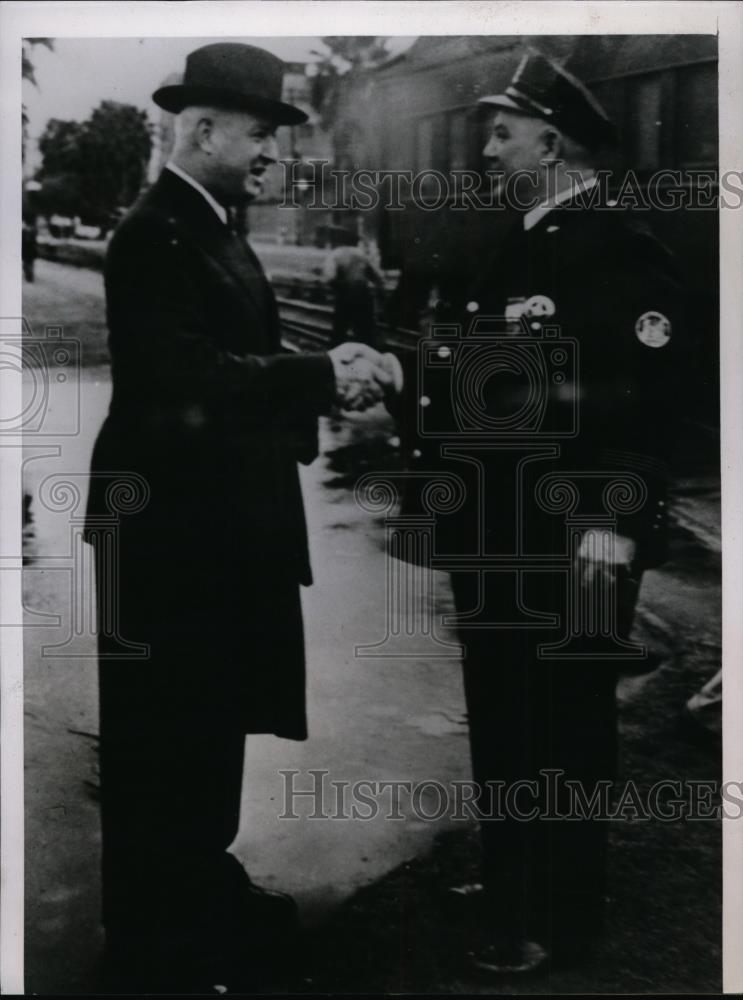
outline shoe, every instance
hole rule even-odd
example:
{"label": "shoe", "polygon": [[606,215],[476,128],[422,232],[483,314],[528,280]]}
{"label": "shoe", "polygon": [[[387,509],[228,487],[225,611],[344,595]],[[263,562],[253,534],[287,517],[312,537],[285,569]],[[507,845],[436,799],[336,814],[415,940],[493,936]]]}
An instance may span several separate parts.
{"label": "shoe", "polygon": [[265,888],[254,883],[248,878],[242,886],[242,902],[249,919],[255,919],[286,929],[294,926],[298,926],[299,920],[297,904],[291,896],[285,893]]}
{"label": "shoe", "polygon": [[484,892],[484,886],[480,883],[468,883],[461,885],[448,887],[447,892],[447,898],[457,901],[462,900],[468,900],[478,898],[482,899]]}
{"label": "shoe", "polygon": [[444,892],[442,901],[445,908],[452,917],[479,919],[483,915],[486,899],[485,889],[482,883],[476,882],[447,887]]}
{"label": "shoe", "polygon": [[469,952],[467,956],[467,965],[474,972],[491,976],[521,976],[534,974],[545,967],[549,959],[549,952],[535,941],[520,941],[518,942],[493,942],[476,951]]}

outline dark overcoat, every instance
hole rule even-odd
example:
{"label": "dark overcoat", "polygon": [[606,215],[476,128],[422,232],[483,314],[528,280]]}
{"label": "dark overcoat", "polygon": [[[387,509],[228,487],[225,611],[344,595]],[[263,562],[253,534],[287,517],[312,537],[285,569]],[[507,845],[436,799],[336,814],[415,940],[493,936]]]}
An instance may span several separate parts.
{"label": "dark overcoat", "polygon": [[[277,308],[273,293],[252,250],[222,222],[202,194],[167,169],[115,231],[106,257],[105,280],[113,385],[111,408],[95,445],[86,525],[88,541],[100,540],[100,528],[116,516],[115,546],[97,545],[99,582],[109,580],[110,620],[100,622],[103,704],[152,706],[216,721],[233,718],[248,732],[268,732],[305,739],[304,656],[298,585],[312,582],[297,461],[311,462],[317,450],[317,416],[331,405],[335,383],[328,355],[291,354],[281,348]],[[120,504],[123,494],[112,485],[131,483],[135,498]],[[143,660],[130,644],[144,644],[150,651]]]}

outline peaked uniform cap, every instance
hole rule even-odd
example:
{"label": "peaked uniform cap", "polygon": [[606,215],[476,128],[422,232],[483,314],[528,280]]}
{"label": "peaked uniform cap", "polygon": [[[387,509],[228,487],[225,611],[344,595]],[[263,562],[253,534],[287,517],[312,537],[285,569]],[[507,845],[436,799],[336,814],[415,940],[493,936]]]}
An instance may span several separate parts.
{"label": "peaked uniform cap", "polygon": [[616,131],[610,118],[585,85],[561,66],[533,49],[524,56],[505,92],[481,98],[477,104],[499,107],[525,116],[539,118],[554,124],[569,136],[593,149],[616,142]]}
{"label": "peaked uniform cap", "polygon": [[240,43],[213,43],[191,52],[187,57],[182,83],[160,87],[153,95],[154,102],[166,111],[178,113],[188,106],[201,105],[253,112],[267,117],[277,124],[295,125],[306,122],[308,118],[304,111],[281,100],[285,65],[282,60],[262,48]]}

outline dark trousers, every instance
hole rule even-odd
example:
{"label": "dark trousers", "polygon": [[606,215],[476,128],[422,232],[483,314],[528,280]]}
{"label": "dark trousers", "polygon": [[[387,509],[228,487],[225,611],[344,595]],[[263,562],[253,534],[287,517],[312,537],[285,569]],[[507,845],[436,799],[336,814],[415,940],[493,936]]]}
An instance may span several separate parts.
{"label": "dark trousers", "polygon": [[238,831],[245,734],[231,727],[223,731],[181,723],[175,726],[169,718],[142,720],[125,711],[107,665],[101,671],[101,790],[103,918],[109,944],[158,960],[157,950],[165,961],[186,962],[197,950],[207,955],[222,947],[224,935],[237,928],[241,920],[240,889],[246,877],[239,862],[226,851]]}
{"label": "dark trousers", "polygon": [[[610,659],[549,660],[540,657],[536,646],[557,638],[550,629],[475,629],[462,626],[459,633],[466,648],[464,678],[474,782],[478,784],[481,819],[483,877],[494,930],[504,935],[534,938],[558,950],[599,929],[604,908],[608,819],[587,818],[566,782],[574,782],[587,802],[601,785],[614,780],[616,761],[616,664]],[[478,606],[479,588],[472,575],[454,573],[452,580],[457,612],[467,612]],[[547,585],[541,595],[552,604],[560,598],[559,587]],[[485,615],[499,611],[487,602],[497,603],[497,594],[490,594],[485,601]],[[571,819],[549,819],[549,815],[573,814]],[[517,791],[517,782],[536,782]],[[622,621],[632,620],[624,608]],[[525,818],[537,807],[537,816]]]}
{"label": "dark trousers", "polygon": [[[220,642],[219,609],[185,570],[172,567],[171,589],[162,586],[161,557],[129,545],[123,549],[115,575],[98,552],[100,747],[103,918],[109,954],[117,965],[146,983],[164,982],[172,988],[196,975],[246,952],[250,936],[250,880],[239,862],[226,851],[238,832],[246,725],[238,705],[226,648]],[[101,628],[113,602],[117,608],[113,630]],[[135,656],[126,643],[147,643],[147,656]]]}

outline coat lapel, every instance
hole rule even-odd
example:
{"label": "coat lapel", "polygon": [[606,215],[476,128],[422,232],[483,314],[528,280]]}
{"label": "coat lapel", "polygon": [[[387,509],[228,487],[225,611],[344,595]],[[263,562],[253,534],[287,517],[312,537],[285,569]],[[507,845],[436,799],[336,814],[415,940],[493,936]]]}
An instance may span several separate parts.
{"label": "coat lapel", "polygon": [[201,251],[210,258],[211,262],[232,279],[261,319],[272,336],[276,310],[272,292],[261,266],[253,251],[224,225],[202,195],[170,170],[164,169],[149,195],[159,208],[167,212],[170,219],[184,229]]}

